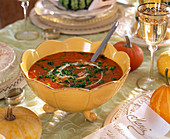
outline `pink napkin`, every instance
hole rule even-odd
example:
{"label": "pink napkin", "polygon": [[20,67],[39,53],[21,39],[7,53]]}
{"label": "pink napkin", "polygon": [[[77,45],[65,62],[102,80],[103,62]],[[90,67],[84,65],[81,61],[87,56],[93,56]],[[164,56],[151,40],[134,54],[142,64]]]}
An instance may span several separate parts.
{"label": "pink napkin", "polygon": [[93,0],[91,4],[88,9],[89,11],[92,10],[98,9],[103,7],[106,6],[112,5],[116,3],[116,0]]}

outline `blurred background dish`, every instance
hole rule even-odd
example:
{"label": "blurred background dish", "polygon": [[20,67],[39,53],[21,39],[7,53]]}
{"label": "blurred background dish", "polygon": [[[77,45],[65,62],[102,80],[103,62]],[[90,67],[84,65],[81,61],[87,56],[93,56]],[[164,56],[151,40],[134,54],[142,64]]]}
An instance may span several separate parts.
{"label": "blurred background dish", "polygon": [[[120,18],[124,16],[124,9],[120,6],[116,4],[113,6],[111,6],[110,10],[107,12],[106,12],[105,16],[101,17],[99,17],[95,16],[94,18],[85,20],[75,20],[64,18],[54,18],[53,15],[44,16],[40,15],[39,15],[35,12],[35,8],[31,11],[30,16],[31,21],[37,26],[43,29],[50,28],[59,28],[61,33],[65,34],[80,35],[96,33],[106,31],[110,29],[115,21]],[[58,19],[56,22],[55,19]]]}
{"label": "blurred background dish", "polygon": [[6,44],[1,42],[0,43],[0,99],[4,98],[4,93],[10,89],[19,85],[21,87],[23,87],[26,83],[20,71],[19,66],[19,62],[20,56],[17,52],[13,51],[15,50]]}
{"label": "blurred background dish", "polygon": [[0,83],[2,87],[2,83],[3,83],[9,80],[18,73],[19,69],[19,67],[17,67],[18,62],[16,54],[14,50],[9,46],[1,42],[0,43]]}
{"label": "blurred background dish", "polygon": [[36,5],[35,3],[35,8],[34,8],[37,15],[41,15],[42,17],[52,21],[55,22],[59,23],[63,23],[64,24],[67,20],[67,24],[69,20],[73,20],[78,21],[91,19],[95,17],[98,18],[104,17],[110,13],[111,12],[113,12],[113,7],[115,12],[117,11],[117,7],[113,5],[115,4],[114,3],[111,5],[107,6],[94,10],[76,10],[78,11],[69,10],[62,6],[59,2],[60,1],[55,1],[56,4],[55,5],[48,0],[44,1],[45,0],[39,0],[41,1],[37,1]]}

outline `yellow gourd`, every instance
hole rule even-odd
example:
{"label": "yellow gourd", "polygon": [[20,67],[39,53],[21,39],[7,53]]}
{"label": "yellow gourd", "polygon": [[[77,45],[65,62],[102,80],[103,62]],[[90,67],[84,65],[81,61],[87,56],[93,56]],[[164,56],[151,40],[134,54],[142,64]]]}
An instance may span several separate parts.
{"label": "yellow gourd", "polygon": [[150,107],[158,114],[166,121],[170,124],[170,86],[168,80],[168,68],[166,68],[165,73],[166,80],[166,84],[162,85],[157,89],[154,92],[151,97],[150,102]]}
{"label": "yellow gourd", "polygon": [[30,110],[21,106],[16,107],[12,107],[8,106],[10,107],[0,108],[0,134],[2,135],[7,139],[38,139],[41,137],[42,129],[41,122],[38,116]]}
{"label": "yellow gourd", "polygon": [[[165,76],[165,69],[168,68],[170,69],[170,63],[169,65],[170,61],[170,51],[164,51],[166,52],[162,52],[158,58],[157,61],[157,66],[158,70],[160,73],[161,74],[164,76]],[[168,74],[168,77],[170,77],[170,71]]]}

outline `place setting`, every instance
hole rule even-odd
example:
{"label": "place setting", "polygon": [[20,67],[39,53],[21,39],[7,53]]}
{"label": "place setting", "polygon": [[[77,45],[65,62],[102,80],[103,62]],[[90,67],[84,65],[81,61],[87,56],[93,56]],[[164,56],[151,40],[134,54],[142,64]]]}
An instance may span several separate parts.
{"label": "place setting", "polygon": [[76,10],[70,8],[66,8],[66,5],[62,5],[61,1],[55,0],[49,0],[45,1],[43,0],[39,0],[35,5],[34,9],[31,10],[30,17],[31,21],[37,26],[43,29],[50,28],[59,28],[61,33],[66,34],[82,35],[87,34],[92,34],[109,30],[114,22],[115,21],[119,18],[124,16],[124,11],[122,7],[116,4],[116,0],[100,1],[96,0],[92,2],[89,3],[91,3],[88,7],[86,6],[79,8],[78,6]]}
{"label": "place setting", "polygon": [[[0,110],[1,114],[0,131],[0,138],[5,139],[12,138],[28,138],[32,139],[59,138],[81,138],[86,139],[109,138],[134,139],[155,138],[166,139],[170,137],[170,133],[169,90],[170,65],[169,36],[169,29],[170,7],[166,3],[131,1],[127,0],[121,1],[110,0],[106,1],[96,0],[89,0],[85,2],[82,0],[74,1],[54,0],[38,0],[29,15],[30,22],[27,22],[27,9],[31,1],[28,0],[24,1],[20,1],[24,11],[24,30],[16,30],[11,38],[15,38],[16,44],[8,45],[0,41]],[[25,50],[14,46],[20,43],[24,45],[32,45],[39,40],[38,45],[29,48]],[[125,11],[130,7],[136,7],[136,11],[131,15]],[[41,33],[33,30],[26,25],[30,24],[41,30]],[[97,41],[93,40],[95,37]]]}

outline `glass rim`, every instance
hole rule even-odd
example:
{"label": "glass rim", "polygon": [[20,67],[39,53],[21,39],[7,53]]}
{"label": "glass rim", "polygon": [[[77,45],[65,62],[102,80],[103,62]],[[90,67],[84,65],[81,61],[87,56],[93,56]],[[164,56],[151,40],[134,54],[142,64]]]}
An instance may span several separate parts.
{"label": "glass rim", "polygon": [[165,6],[169,8],[170,8],[170,6],[166,4],[162,3],[156,3],[153,2],[149,3],[145,3],[141,4],[137,7],[137,11],[142,14],[150,16],[162,16],[169,15],[170,13],[170,11],[169,11],[166,13],[158,15],[154,15],[147,13],[141,13],[140,9],[139,11],[139,7],[140,7],[147,4],[158,4],[156,5],[160,4]]}

